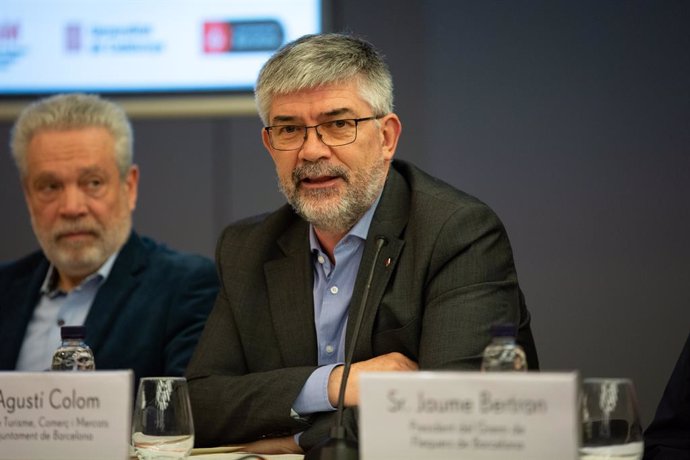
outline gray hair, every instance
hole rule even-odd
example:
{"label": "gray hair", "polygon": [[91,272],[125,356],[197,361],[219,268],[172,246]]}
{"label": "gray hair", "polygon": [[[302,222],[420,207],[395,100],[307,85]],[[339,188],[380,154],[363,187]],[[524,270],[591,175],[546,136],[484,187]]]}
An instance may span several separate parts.
{"label": "gray hair", "polygon": [[263,66],[258,79],[255,92],[255,100],[260,117],[266,126],[269,122],[268,117],[273,96],[319,87],[327,84],[357,81],[360,95],[371,107],[376,115],[383,115],[393,111],[393,86],[391,74],[383,58],[371,44],[361,39],[341,34],[321,34],[319,35],[306,35],[286,45],[276,52]]}
{"label": "gray hair", "polygon": [[35,102],[23,109],[13,127],[11,133],[10,146],[15,163],[21,175],[25,176],[27,172],[26,154],[28,146],[35,135],[42,131],[51,130],[64,130],[94,127],[102,127],[107,129],[114,138],[115,157],[121,177],[125,177],[133,161],[133,134],[131,125],[124,110],[116,104],[93,94],[72,93],[55,95]]}

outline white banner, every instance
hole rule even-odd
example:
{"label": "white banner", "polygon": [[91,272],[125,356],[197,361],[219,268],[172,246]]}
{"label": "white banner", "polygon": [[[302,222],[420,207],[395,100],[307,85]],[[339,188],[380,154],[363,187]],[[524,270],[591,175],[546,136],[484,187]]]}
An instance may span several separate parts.
{"label": "white banner", "polygon": [[104,92],[117,92],[252,89],[261,66],[280,46],[305,34],[319,32],[321,28],[321,0],[149,0],[143,1],[121,0],[3,0],[0,12],[0,94],[86,90]]}

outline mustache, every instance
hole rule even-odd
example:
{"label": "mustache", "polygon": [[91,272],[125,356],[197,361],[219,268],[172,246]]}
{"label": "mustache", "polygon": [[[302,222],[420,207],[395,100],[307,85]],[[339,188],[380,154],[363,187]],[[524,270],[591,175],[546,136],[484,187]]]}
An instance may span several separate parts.
{"label": "mustache", "polygon": [[78,224],[72,223],[68,223],[64,224],[57,225],[53,230],[53,239],[58,240],[61,238],[70,234],[79,233],[88,233],[97,236],[100,234],[99,230],[96,226],[92,225],[86,225],[82,223]]}
{"label": "mustache", "polygon": [[303,179],[327,176],[334,177],[341,177],[346,183],[350,183],[350,175],[346,168],[336,165],[330,165],[322,161],[312,163],[306,163],[295,168],[292,173],[293,184],[298,185]]}

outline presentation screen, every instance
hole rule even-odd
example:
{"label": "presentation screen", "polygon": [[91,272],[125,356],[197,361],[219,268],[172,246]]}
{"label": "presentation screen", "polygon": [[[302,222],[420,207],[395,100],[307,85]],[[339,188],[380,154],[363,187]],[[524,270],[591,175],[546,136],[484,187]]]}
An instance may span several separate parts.
{"label": "presentation screen", "polygon": [[58,92],[83,91],[122,95],[159,93],[192,94],[219,92],[244,92],[252,90],[260,67],[274,51],[282,45],[305,34],[316,33],[322,30],[322,0],[6,0],[2,0],[0,11],[0,96],[34,96]]}

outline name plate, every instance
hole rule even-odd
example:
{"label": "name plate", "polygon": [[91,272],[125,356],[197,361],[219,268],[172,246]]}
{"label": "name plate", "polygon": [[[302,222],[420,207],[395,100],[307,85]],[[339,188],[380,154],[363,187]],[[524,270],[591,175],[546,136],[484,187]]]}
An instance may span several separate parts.
{"label": "name plate", "polygon": [[404,459],[523,460],[578,460],[579,431],[578,398],[579,379],[577,373],[491,373],[469,372],[425,372],[408,373],[367,373],[360,376],[360,452],[362,460]]}
{"label": "name plate", "polygon": [[133,373],[129,371],[68,372],[0,372],[0,460],[55,460],[59,459],[80,460],[124,460],[129,458],[129,447],[132,399]]}

